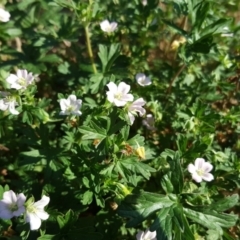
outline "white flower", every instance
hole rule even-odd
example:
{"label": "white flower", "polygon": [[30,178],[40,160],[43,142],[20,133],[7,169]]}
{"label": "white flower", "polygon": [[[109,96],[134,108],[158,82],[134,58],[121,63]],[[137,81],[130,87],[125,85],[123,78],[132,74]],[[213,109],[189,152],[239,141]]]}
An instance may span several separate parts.
{"label": "white flower", "polygon": [[142,5],[145,6],[147,5],[147,0],[142,0]]}
{"label": "white flower", "polygon": [[26,89],[28,85],[32,84],[34,80],[34,77],[32,73],[28,73],[27,70],[22,70],[18,69],[16,74],[10,74],[10,76],[5,80],[10,84],[10,88],[17,89],[17,90],[22,89]]}
{"label": "white flower", "polygon": [[15,108],[16,104],[17,106],[18,104],[16,101],[15,97],[10,95],[9,93],[5,92],[0,92],[0,96],[1,95],[5,98],[1,99],[0,100],[0,110],[5,111],[8,109],[9,110],[11,114],[16,115],[20,114],[19,113]]}
{"label": "white flower", "polygon": [[75,95],[71,95],[66,99],[60,99],[60,105],[62,112],[61,110],[60,115],[70,115],[70,114],[79,116],[83,114],[82,113],[79,109],[81,108],[82,104],[82,100],[77,98]]}
{"label": "white flower", "polygon": [[146,117],[147,118],[142,121],[143,125],[145,125],[147,129],[151,130],[155,130],[156,128],[154,127],[155,121],[155,120],[152,114],[147,114]]}
{"label": "white flower", "polygon": [[118,22],[111,22],[111,23],[107,20],[102,21],[100,24],[100,28],[101,26],[102,31],[109,33],[110,33],[116,30],[118,24],[116,23]]}
{"label": "white flower", "polygon": [[126,105],[127,102],[129,101],[133,101],[134,98],[132,94],[128,94],[128,93],[130,90],[130,86],[123,82],[120,82],[118,86],[113,82],[111,82],[107,84],[107,86],[109,89],[110,90],[106,93],[107,95],[107,97],[108,101],[112,103],[118,107]]}
{"label": "white flower", "polygon": [[213,165],[208,162],[204,162],[206,161],[202,158],[197,158],[195,161],[194,166],[193,164],[189,164],[188,167],[188,171],[192,174],[192,178],[197,182],[202,182],[202,180],[208,181],[212,181],[214,178],[212,174],[208,172],[210,172],[213,168]]}
{"label": "white flower", "polygon": [[152,85],[150,84],[152,83],[150,78],[148,77],[146,77],[146,75],[142,73],[138,73],[135,78],[136,78],[137,81],[139,85],[144,86]]}
{"label": "white flower", "polygon": [[12,217],[16,217],[21,215],[21,214],[25,212],[25,209],[24,204],[26,200],[25,194],[21,193],[18,195],[17,195],[11,190],[8,191],[4,192],[3,197],[3,198],[0,202],[0,218],[5,219],[11,219]]}
{"label": "white flower", "polygon": [[8,22],[10,18],[10,13],[7,11],[1,8],[0,9],[0,21],[4,22]]}
{"label": "white flower", "polygon": [[138,232],[136,236],[136,239],[139,240],[157,240],[156,235],[157,237],[156,231],[152,232],[148,230],[150,229],[146,229],[146,230],[145,232],[141,231]]}
{"label": "white flower", "polygon": [[130,105],[129,104],[128,111],[128,115],[130,119],[131,125],[132,125],[135,119],[135,115],[137,115],[137,111],[141,117],[142,116],[146,113],[146,110],[141,106],[143,106],[147,103],[142,99],[144,98],[139,98]]}
{"label": "white flower", "polygon": [[26,222],[29,222],[30,224],[30,229],[32,230],[36,230],[40,228],[41,224],[41,220],[47,220],[49,216],[49,214],[48,213],[44,211],[44,207],[49,203],[50,199],[50,198],[44,195],[43,195],[41,200],[38,201],[34,203],[30,203],[26,208]]}

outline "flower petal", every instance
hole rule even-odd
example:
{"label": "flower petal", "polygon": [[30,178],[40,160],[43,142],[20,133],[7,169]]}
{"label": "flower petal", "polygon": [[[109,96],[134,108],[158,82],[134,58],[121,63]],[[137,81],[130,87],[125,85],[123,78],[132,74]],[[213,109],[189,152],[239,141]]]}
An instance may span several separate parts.
{"label": "flower petal", "polygon": [[70,104],[69,100],[65,99],[60,99],[60,106],[62,111],[65,111],[68,107]]}
{"label": "flower petal", "polygon": [[5,111],[8,109],[8,105],[5,104],[4,100],[1,99],[0,102],[0,110]]}
{"label": "flower petal", "polygon": [[133,124],[135,120],[135,116],[130,112],[128,112],[128,115],[130,120],[131,126]]}
{"label": "flower petal", "polygon": [[5,219],[11,219],[13,217],[13,213],[9,210],[8,204],[7,204],[4,202],[0,202],[0,218]]}
{"label": "flower petal", "polygon": [[134,98],[132,94],[124,94],[123,96],[122,94],[121,100],[126,102],[129,101],[133,101]]}
{"label": "flower petal", "polygon": [[130,90],[130,85],[127,84],[123,82],[120,82],[118,86],[118,92],[125,94],[127,94]]}
{"label": "flower petal", "polygon": [[44,195],[43,195],[41,200],[38,201],[34,203],[34,206],[39,209],[43,209],[49,202],[50,200],[50,198]]}
{"label": "flower petal", "polygon": [[202,176],[200,176],[196,173],[193,173],[192,176],[193,180],[194,180],[199,183],[202,182]]}
{"label": "flower petal", "polygon": [[19,113],[15,108],[15,102],[10,102],[9,105],[9,111],[14,115],[18,115]]}
{"label": "flower petal", "polygon": [[116,22],[112,22],[111,25],[111,31],[114,31],[117,27],[118,23]]}
{"label": "flower petal", "polygon": [[23,206],[26,200],[26,196],[22,193],[20,193],[17,197],[17,203],[18,207]]}
{"label": "flower petal", "polygon": [[78,98],[74,95],[69,95],[68,99],[70,103],[70,105],[74,105],[77,99]]}
{"label": "flower petal", "polygon": [[198,169],[203,169],[204,163],[205,165],[205,159],[201,158],[197,158],[195,161],[195,167]]}
{"label": "flower petal", "polygon": [[153,232],[149,231],[149,230],[148,228],[145,232],[144,239],[150,239],[151,240],[155,238],[156,236],[156,231]]}
{"label": "flower petal", "polygon": [[187,170],[188,168],[188,172],[193,173],[197,172],[196,171],[196,168],[193,164],[189,164]]}
{"label": "flower petal", "polygon": [[49,214],[43,210],[38,210],[38,212],[37,210],[35,214],[39,217],[39,218],[43,220],[47,220],[49,218]]}
{"label": "flower petal", "polygon": [[118,88],[116,84],[113,82],[109,82],[107,85],[107,86],[109,90],[113,95],[117,93]]}
{"label": "flower petal", "polygon": [[139,240],[143,240],[144,231],[143,233],[143,231],[139,231],[136,236],[136,239]]}
{"label": "flower petal", "polygon": [[6,81],[10,84],[11,84],[15,83],[18,79],[18,77],[16,75],[12,74],[10,74],[9,77],[7,77]]}
{"label": "flower petal", "polygon": [[30,224],[30,229],[32,230],[36,230],[40,228],[41,224],[41,220],[36,214],[27,212],[26,218],[26,222],[29,222]]}
{"label": "flower petal", "polygon": [[5,202],[10,204],[18,202],[17,201],[17,197],[15,193],[11,190],[4,192],[3,197],[3,198]]}
{"label": "flower petal", "polygon": [[203,168],[204,172],[208,173],[209,172],[213,169],[213,165],[208,162],[205,162],[203,166]]}
{"label": "flower petal", "polygon": [[212,181],[214,178],[214,176],[210,173],[205,173],[202,175],[202,179],[208,182]]}

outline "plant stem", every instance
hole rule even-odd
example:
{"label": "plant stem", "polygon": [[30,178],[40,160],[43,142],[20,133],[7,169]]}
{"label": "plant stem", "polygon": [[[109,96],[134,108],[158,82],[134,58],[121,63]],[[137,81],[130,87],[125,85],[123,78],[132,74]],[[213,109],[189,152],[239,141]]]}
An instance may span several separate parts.
{"label": "plant stem", "polygon": [[92,67],[94,73],[96,74],[97,72],[96,66],[94,61],[92,49],[89,30],[88,26],[90,25],[86,25],[85,28],[85,33],[87,46],[88,52],[90,59]]}

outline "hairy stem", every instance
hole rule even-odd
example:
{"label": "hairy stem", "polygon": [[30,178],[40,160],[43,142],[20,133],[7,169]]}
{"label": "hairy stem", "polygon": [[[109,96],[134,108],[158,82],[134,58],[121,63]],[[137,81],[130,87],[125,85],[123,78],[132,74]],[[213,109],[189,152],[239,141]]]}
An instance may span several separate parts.
{"label": "hairy stem", "polygon": [[97,73],[97,71],[93,56],[92,48],[91,43],[89,29],[88,25],[89,26],[88,24],[86,27],[85,25],[85,33],[87,46],[88,52],[90,59],[92,67],[94,73]]}

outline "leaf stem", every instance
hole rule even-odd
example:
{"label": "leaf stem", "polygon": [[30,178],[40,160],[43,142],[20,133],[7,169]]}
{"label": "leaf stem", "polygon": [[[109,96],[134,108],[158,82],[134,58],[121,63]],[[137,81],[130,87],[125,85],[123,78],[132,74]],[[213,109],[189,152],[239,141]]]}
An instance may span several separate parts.
{"label": "leaf stem", "polygon": [[92,67],[93,71],[96,75],[97,72],[97,69],[94,61],[92,49],[89,30],[89,25],[86,25],[85,28],[85,33],[87,46],[88,52]]}

